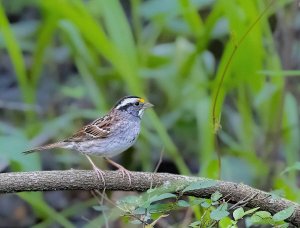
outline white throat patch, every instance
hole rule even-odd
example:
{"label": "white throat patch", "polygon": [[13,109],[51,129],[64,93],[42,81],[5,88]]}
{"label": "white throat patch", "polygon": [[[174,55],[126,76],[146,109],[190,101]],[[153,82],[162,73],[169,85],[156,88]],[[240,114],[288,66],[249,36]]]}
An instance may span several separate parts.
{"label": "white throat patch", "polygon": [[140,118],[143,116],[145,109],[143,109],[143,108],[139,110],[138,115]]}

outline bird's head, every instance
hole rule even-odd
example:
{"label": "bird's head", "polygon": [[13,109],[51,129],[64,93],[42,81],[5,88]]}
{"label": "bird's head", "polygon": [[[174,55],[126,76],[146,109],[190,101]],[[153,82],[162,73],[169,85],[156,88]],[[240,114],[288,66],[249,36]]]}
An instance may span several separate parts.
{"label": "bird's head", "polygon": [[153,107],[153,104],[150,103],[145,101],[144,99],[137,96],[126,96],[118,101],[114,107],[114,109],[121,111],[126,112],[132,115],[140,118],[142,117],[145,110],[145,109]]}

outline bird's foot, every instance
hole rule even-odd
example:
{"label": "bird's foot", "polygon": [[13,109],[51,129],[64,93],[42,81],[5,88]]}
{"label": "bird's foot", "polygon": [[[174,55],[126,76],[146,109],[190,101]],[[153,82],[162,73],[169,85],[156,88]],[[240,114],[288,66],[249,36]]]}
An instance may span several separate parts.
{"label": "bird's foot", "polygon": [[130,171],[125,168],[121,165],[107,158],[105,158],[108,162],[117,168],[118,168],[118,172],[119,170],[122,174],[123,180],[125,177],[125,175],[127,175],[129,182],[129,186],[131,186],[132,182],[131,178]]}
{"label": "bird's foot", "polygon": [[93,168],[96,173],[99,180],[103,182],[103,183],[105,187],[106,183],[104,177],[104,171],[103,171],[95,166],[93,166]]}
{"label": "bird's foot", "polygon": [[118,172],[119,170],[122,174],[122,176],[124,179],[126,174],[127,176],[129,181],[129,185],[130,187],[132,183],[131,178],[130,171],[126,169],[122,166],[118,168]]}
{"label": "bird's foot", "polygon": [[93,168],[93,169],[96,173],[99,180],[103,182],[105,188],[106,184],[104,177],[104,171],[103,171],[96,166],[92,160],[87,154],[86,156],[88,160],[91,164]]}

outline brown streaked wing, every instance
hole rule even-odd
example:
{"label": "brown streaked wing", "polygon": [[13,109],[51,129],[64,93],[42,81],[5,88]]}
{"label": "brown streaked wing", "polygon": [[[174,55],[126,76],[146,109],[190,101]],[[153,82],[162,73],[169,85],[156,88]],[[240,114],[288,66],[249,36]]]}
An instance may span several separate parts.
{"label": "brown streaked wing", "polygon": [[108,137],[109,134],[111,129],[112,122],[114,122],[118,121],[118,119],[108,115],[98,119],[91,123],[92,124],[87,125],[77,132],[72,136],[64,141],[73,142],[78,142],[91,140],[99,138],[104,138]]}

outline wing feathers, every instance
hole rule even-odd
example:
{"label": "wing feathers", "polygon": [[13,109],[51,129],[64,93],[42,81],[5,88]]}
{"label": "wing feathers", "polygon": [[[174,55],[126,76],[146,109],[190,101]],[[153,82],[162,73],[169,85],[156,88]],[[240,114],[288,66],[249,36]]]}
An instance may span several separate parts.
{"label": "wing feathers", "polygon": [[107,115],[103,117],[98,119],[97,119],[91,123],[92,124],[87,125],[70,137],[62,141],[55,143],[42,146],[31,149],[24,152],[22,153],[27,154],[32,153],[36,151],[38,151],[55,148],[72,148],[72,143],[81,142],[87,141],[95,139],[105,138],[109,136],[111,132],[111,126],[117,123],[120,120],[114,115]]}
{"label": "wing feathers", "polygon": [[92,124],[87,125],[77,132],[72,136],[64,141],[65,142],[79,142],[91,140],[96,139],[105,138],[109,136],[111,132],[111,126],[115,124],[120,120],[113,115],[107,115],[103,117],[98,119],[97,119],[91,123]]}

